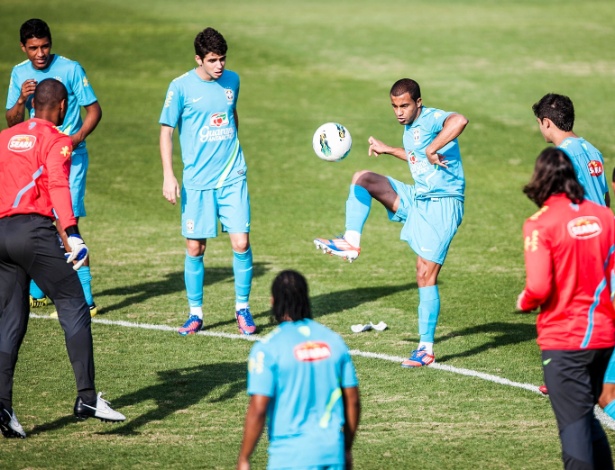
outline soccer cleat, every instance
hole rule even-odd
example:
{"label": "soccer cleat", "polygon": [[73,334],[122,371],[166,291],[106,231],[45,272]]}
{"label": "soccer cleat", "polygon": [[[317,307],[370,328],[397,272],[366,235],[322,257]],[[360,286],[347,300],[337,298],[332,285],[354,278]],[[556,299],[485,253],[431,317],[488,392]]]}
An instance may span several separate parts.
{"label": "soccer cleat", "polygon": [[413,351],[410,357],[402,362],[401,366],[406,368],[419,367],[426,366],[431,364],[435,361],[435,357],[433,354],[429,354],[425,348],[423,347]]}
{"label": "soccer cleat", "polygon": [[326,254],[334,255],[342,258],[351,263],[359,256],[361,250],[360,247],[355,247],[349,244],[343,237],[330,239],[318,238],[313,241],[317,249],[321,250]]}
{"label": "soccer cleat", "polygon": [[548,390],[546,385],[544,384],[540,386],[539,385],[538,390],[544,395],[548,395]]}
{"label": "soccer cleat", "polygon": [[251,314],[249,308],[243,308],[235,312],[235,317],[237,321],[238,327],[241,333],[245,335],[249,335],[253,334],[256,330],[256,326],[253,319]]}
{"label": "soccer cleat", "polygon": [[17,419],[14,412],[15,411],[11,412],[2,405],[0,405],[0,430],[5,438],[25,438],[26,434]]}
{"label": "soccer cleat", "polygon": [[195,315],[191,315],[181,328],[179,328],[178,333],[183,336],[194,334],[201,330],[203,324],[203,320]]}
{"label": "soccer cleat", "polygon": [[[89,306],[90,316],[93,317],[97,315],[97,308],[96,304],[93,304]],[[58,319],[58,314],[56,310],[49,315],[50,318]]]}
{"label": "soccer cleat", "polygon": [[102,392],[98,393],[96,402],[92,405],[90,405],[84,402],[81,397],[77,397],[74,407],[74,415],[79,419],[84,420],[93,417],[99,419],[104,422],[118,422],[123,421],[127,418],[122,414],[114,410],[110,407],[110,403],[102,398]]}
{"label": "soccer cleat", "polygon": [[39,298],[35,298],[31,296],[29,296],[29,304],[31,308],[37,308],[46,306],[48,304],[48,300],[47,297]]}

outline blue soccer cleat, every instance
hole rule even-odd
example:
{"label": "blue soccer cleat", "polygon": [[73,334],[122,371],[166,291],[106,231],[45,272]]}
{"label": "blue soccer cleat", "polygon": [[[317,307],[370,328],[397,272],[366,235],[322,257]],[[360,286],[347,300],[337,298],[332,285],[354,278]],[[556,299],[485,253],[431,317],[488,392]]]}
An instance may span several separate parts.
{"label": "blue soccer cleat", "polygon": [[402,362],[401,366],[407,368],[427,366],[435,362],[435,354],[429,354],[425,348],[423,347],[413,351],[410,357]]}
{"label": "blue soccer cleat", "polygon": [[245,335],[252,335],[256,330],[256,326],[253,319],[251,314],[249,308],[243,308],[235,312],[235,318],[236,318],[239,330]]}
{"label": "blue soccer cleat", "polygon": [[181,328],[178,329],[178,333],[183,336],[192,335],[190,334],[195,334],[200,331],[203,325],[203,320],[195,315],[191,315]]}
{"label": "blue soccer cleat", "polygon": [[343,237],[330,239],[318,238],[314,240],[315,248],[322,250],[324,253],[340,257],[351,263],[360,255],[360,247],[355,247],[349,244]]}

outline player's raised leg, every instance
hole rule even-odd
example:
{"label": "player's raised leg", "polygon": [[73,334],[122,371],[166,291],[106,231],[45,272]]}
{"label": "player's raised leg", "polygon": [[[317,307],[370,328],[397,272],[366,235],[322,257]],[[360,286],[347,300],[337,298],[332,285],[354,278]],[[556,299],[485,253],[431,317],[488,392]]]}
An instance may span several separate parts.
{"label": "player's raised leg", "polygon": [[367,171],[360,171],[353,175],[346,204],[346,230],[343,236],[331,239],[319,238],[315,239],[314,243],[316,247],[326,253],[340,257],[351,262],[360,255],[360,242],[363,229],[370,212],[372,199],[378,200],[389,210],[395,212],[399,203],[399,197],[392,187],[388,178],[382,175]]}

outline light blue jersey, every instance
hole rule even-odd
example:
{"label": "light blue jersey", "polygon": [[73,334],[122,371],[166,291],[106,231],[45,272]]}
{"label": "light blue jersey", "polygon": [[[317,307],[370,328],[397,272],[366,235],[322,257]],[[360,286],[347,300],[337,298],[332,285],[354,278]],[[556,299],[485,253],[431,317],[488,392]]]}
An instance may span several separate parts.
{"label": "light blue jersey", "polygon": [[605,206],[605,194],[608,190],[606,178],[604,172],[604,162],[602,154],[590,143],[580,137],[568,137],[558,147],[568,155],[572,162],[578,179],[585,191],[585,198],[595,203]]}
{"label": "light blue jersey", "polygon": [[440,197],[453,197],[464,201],[465,179],[458,142],[454,139],[444,147],[438,151],[448,163],[448,168],[444,168],[429,162],[426,156],[426,149],[442,129],[445,121],[452,113],[433,108],[422,107],[419,117],[410,125],[406,125],[403,137],[403,143],[406,153],[410,170],[415,183],[416,199],[422,199]]}
{"label": "light blue jersey", "polygon": [[343,426],[345,422],[345,416],[341,389],[358,386],[356,374],[347,346],[339,335],[313,320],[307,319],[294,322],[284,322],[262,340],[254,345],[249,356],[248,373],[248,394],[253,395],[263,395],[271,398],[268,409],[269,461],[269,469],[334,465],[343,465],[345,461]]}
{"label": "light blue jersey", "polygon": [[[68,109],[63,123],[58,129],[69,136],[78,132],[82,128],[81,106],[88,106],[98,101],[96,96],[87,78],[84,70],[79,63],[58,55],[54,54],[49,64],[45,69],[39,70],[34,68],[29,60],[24,61],[13,68],[8,91],[6,110],[11,109],[17,102],[20,96],[22,84],[29,79],[34,79],[38,82],[48,78],[53,78],[63,83],[68,90]],[[25,103],[31,118],[35,115],[32,106],[33,95],[30,95]],[[85,141],[82,141],[74,150],[85,148]]]}
{"label": "light blue jersey", "polygon": [[171,81],[159,121],[159,124],[178,128],[183,164],[183,186],[188,189],[199,190],[216,189],[246,178],[246,165],[243,153],[238,139],[235,112],[240,86],[239,75],[226,69],[220,78],[214,81],[207,81],[200,78],[194,69]]}

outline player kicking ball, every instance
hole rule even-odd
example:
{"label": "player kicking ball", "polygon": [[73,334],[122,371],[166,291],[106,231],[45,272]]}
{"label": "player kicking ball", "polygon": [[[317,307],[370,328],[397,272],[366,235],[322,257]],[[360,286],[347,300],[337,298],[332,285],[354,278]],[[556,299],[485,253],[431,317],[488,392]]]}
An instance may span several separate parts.
{"label": "player kicking ball", "polygon": [[411,79],[406,78],[396,81],[390,91],[391,104],[398,122],[404,126],[403,148],[389,146],[373,137],[369,138],[369,156],[387,154],[407,162],[415,184],[409,185],[389,177],[364,170],[353,174],[346,206],[346,230],[343,237],[331,239],[318,238],[314,240],[316,247],[328,253],[352,262],[361,254],[360,242],[364,226],[370,212],[372,199],[376,199],[387,209],[390,220],[404,224],[399,238],[406,241],[417,255],[416,278],[419,294],[418,318],[420,341],[417,349],[402,363],[402,367],[419,367],[429,365],[435,361],[433,347],[436,328],[440,310],[440,298],[437,282],[437,278],[453,238],[463,218],[465,180],[457,138],[469,122],[463,115],[423,106],[419,84]]}

